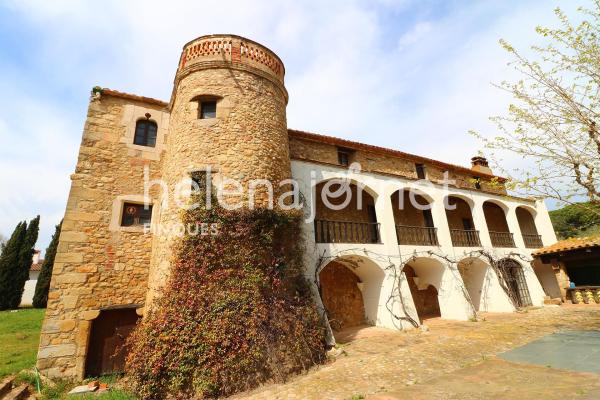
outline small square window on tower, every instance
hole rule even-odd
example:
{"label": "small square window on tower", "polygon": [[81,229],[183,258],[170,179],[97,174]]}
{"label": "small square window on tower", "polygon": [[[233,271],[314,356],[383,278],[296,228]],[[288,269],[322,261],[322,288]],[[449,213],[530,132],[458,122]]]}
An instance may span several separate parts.
{"label": "small square window on tower", "polygon": [[217,102],[216,100],[201,100],[199,106],[199,118],[202,119],[207,119],[216,118],[216,114]]}
{"label": "small square window on tower", "polygon": [[424,164],[417,163],[415,166],[416,174],[418,179],[426,179],[426,169]]}

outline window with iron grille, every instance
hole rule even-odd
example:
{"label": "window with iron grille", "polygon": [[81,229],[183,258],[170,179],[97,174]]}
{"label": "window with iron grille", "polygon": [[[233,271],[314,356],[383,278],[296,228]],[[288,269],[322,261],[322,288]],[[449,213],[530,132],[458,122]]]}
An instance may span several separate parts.
{"label": "window with iron grille", "polygon": [[136,124],[135,134],[134,139],[134,144],[144,146],[151,147],[155,147],[156,143],[157,133],[157,124],[153,121],[149,120],[148,117],[146,119],[138,120]]}
{"label": "window with iron grille", "polygon": [[142,226],[151,222],[152,209],[152,205],[150,205],[146,208],[144,204],[128,203],[123,203],[123,210],[121,220],[121,226],[125,227],[132,226]]}

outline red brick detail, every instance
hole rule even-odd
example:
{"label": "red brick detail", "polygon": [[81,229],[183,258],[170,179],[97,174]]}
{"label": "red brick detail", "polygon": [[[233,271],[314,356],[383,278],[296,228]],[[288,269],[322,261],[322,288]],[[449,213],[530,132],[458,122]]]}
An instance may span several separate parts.
{"label": "red brick detail", "polygon": [[238,42],[234,42],[233,44],[232,42],[231,52],[231,56],[232,62],[241,62],[241,54],[240,43]]}

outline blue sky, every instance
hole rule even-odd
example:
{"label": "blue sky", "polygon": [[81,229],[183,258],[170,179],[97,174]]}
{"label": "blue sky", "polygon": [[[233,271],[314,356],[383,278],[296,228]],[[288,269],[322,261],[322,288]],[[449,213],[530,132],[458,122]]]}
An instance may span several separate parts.
{"label": "blue sky", "polygon": [[[534,0],[475,1],[459,0],[297,1],[110,1],[94,2],[58,0],[54,1],[0,0],[0,188],[0,233],[9,236],[18,221],[42,214],[39,248],[45,249],[55,226],[63,216],[76,159],[91,88],[97,85],[168,101],[182,44],[202,34],[233,33],[251,38],[273,49],[284,60],[290,101],[287,110],[289,127],[337,136],[406,151],[466,166],[482,145],[467,133],[472,128],[491,136],[498,133],[487,117],[505,112],[510,98],[490,83],[516,78],[498,41],[502,37],[521,50],[540,41],[534,31],[535,25],[556,25],[553,10],[558,5],[570,14],[586,0]],[[508,157],[506,162],[516,166],[524,161]]]}

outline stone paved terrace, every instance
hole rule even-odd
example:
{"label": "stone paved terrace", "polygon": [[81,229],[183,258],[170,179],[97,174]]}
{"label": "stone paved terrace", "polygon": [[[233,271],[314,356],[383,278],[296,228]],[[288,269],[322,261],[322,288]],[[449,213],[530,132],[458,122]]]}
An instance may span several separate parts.
{"label": "stone paved terrace", "polygon": [[415,399],[588,399],[600,399],[600,376],[525,364],[517,364],[496,358],[497,354],[525,344],[544,336],[561,330],[600,330],[600,305],[566,305],[530,310],[524,313],[500,314],[481,314],[485,320],[479,322],[429,321],[429,331],[396,332],[377,328],[368,328],[348,333],[353,339],[343,347],[347,354],[328,364],[314,369],[283,384],[266,385],[255,390],[233,397],[239,399],[351,399],[353,395],[362,395],[374,400]]}

